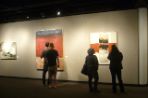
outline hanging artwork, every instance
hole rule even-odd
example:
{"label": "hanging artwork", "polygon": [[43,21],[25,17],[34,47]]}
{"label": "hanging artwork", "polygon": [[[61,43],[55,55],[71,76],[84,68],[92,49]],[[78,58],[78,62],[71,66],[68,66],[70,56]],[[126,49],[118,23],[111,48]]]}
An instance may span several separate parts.
{"label": "hanging artwork", "polygon": [[115,32],[101,32],[99,33],[90,33],[90,47],[94,49],[95,51],[95,55],[96,55],[98,59],[100,64],[109,64],[110,62],[107,58],[108,55],[111,49],[111,47],[112,45],[117,43],[117,33]]}
{"label": "hanging artwork", "polygon": [[17,59],[16,56],[16,42],[1,42],[0,45],[0,59],[5,60],[16,60]]}
{"label": "hanging artwork", "polygon": [[47,42],[52,43],[50,42],[54,43],[55,49],[58,51],[60,64],[58,69],[59,71],[63,71],[64,69],[64,65],[63,60],[64,62],[63,55],[63,39],[62,30],[58,29],[56,30],[48,30],[40,31],[36,32],[36,68],[39,69],[43,69],[43,64],[44,60],[42,59],[41,58],[42,51],[43,51],[45,47],[45,43]]}

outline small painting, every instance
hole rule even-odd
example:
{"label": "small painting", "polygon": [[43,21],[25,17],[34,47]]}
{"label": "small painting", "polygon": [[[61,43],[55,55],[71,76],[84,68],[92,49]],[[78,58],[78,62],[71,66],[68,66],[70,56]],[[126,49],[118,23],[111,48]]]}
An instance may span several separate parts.
{"label": "small painting", "polygon": [[0,45],[0,59],[5,60],[16,60],[17,59],[16,56],[16,42],[1,42]]}

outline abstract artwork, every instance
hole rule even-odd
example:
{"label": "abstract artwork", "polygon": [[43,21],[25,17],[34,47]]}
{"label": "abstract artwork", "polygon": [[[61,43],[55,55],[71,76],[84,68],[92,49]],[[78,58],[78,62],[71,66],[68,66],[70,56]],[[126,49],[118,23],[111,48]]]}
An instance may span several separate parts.
{"label": "abstract artwork", "polygon": [[1,42],[0,45],[0,59],[5,60],[16,60],[17,59],[16,56],[16,42]]}
{"label": "abstract artwork", "polygon": [[63,39],[62,30],[60,29],[56,29],[54,30],[45,30],[36,32],[36,68],[40,70],[41,69],[43,69],[43,64],[44,60],[42,59],[41,58],[42,51],[43,51],[45,47],[45,43],[47,42],[52,43],[50,42],[54,43],[55,49],[58,51],[60,64],[58,68],[59,71],[63,71],[64,70],[64,66],[63,51]]}
{"label": "abstract artwork", "polygon": [[100,32],[98,33],[90,33],[90,47],[94,49],[95,51],[95,55],[96,55],[98,59],[100,64],[108,64],[110,63],[108,59],[107,58],[108,55],[110,51],[113,44],[117,44],[117,33],[115,32]]}

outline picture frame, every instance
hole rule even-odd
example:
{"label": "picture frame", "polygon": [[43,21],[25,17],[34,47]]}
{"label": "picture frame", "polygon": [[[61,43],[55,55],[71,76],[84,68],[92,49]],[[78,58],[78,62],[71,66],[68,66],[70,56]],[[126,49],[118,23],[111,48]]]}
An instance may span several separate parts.
{"label": "picture frame", "polygon": [[41,55],[45,47],[45,43],[47,42],[51,43],[50,42],[54,43],[55,48],[57,51],[59,55],[59,63],[60,63],[58,68],[56,69],[59,71],[64,71],[64,65],[63,50],[63,37],[62,30],[60,29],[56,29],[52,30],[41,30],[36,32],[36,66],[37,70],[43,70],[44,62],[42,58],[41,59]]}

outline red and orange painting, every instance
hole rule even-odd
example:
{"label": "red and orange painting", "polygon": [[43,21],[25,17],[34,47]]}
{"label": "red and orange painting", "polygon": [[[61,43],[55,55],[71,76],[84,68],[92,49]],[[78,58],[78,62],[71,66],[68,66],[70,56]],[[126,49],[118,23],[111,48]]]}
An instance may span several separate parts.
{"label": "red and orange painting", "polygon": [[108,59],[107,58],[113,44],[117,44],[117,33],[115,32],[101,32],[99,33],[90,33],[90,47],[94,49],[95,51],[95,55],[96,55],[98,59],[100,64],[108,64],[110,63]]}
{"label": "red and orange painting", "polygon": [[43,69],[43,59],[41,59],[41,56],[43,49],[44,51],[45,45],[46,42],[52,43],[50,42],[54,43],[55,49],[58,51],[60,63],[58,70],[62,71],[64,70],[63,57],[63,39],[62,30],[58,29],[54,30],[48,30],[40,31],[36,32],[36,68],[39,69]]}

